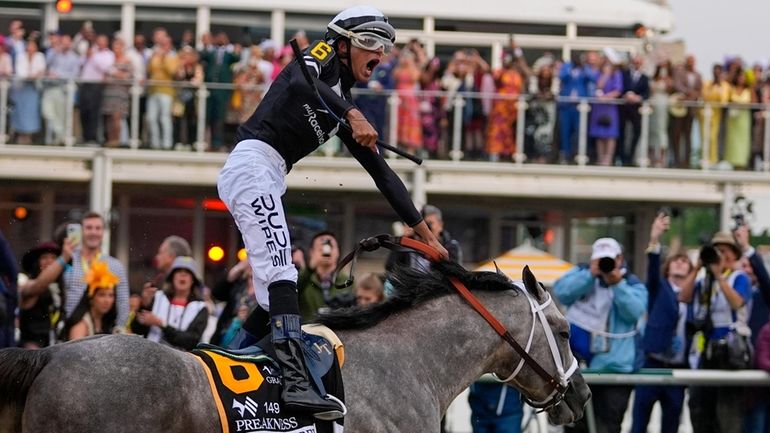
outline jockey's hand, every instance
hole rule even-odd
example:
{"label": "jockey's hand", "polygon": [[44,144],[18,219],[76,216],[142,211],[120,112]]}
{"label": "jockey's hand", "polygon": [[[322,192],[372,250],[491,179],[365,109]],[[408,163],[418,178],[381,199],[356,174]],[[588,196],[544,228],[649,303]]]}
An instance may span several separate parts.
{"label": "jockey's hand", "polygon": [[376,141],[378,137],[378,133],[367,120],[363,114],[358,110],[354,108],[349,111],[346,116],[352,130],[352,136],[354,140],[363,146],[367,147],[376,152]]}
{"label": "jockey's hand", "polygon": [[446,260],[449,258],[448,252],[440,242],[437,237],[430,229],[424,219],[416,225],[412,227],[415,233],[423,242],[432,247],[439,253],[441,259]]}
{"label": "jockey's hand", "polygon": [[442,259],[446,260],[449,258],[449,254],[445,247],[439,242],[437,238],[434,237],[426,243],[430,246],[437,250],[440,255]]}

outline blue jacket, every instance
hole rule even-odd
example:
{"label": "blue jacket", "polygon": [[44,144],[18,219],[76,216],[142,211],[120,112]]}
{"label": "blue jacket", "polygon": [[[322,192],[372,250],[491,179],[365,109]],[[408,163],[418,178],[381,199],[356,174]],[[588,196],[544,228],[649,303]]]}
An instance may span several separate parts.
{"label": "blue jacket", "polygon": [[767,323],[770,316],[770,308],[767,307],[770,305],[770,276],[764,264],[763,258],[756,251],[749,256],[749,261],[752,267],[757,283],[757,291],[753,294],[752,305],[749,320],[749,326],[752,331],[752,343],[756,345],[756,342],[762,327]]}
{"label": "blue jacket", "polygon": [[[560,96],[571,96],[584,97],[593,96],[594,86],[596,79],[596,74],[589,66],[575,67],[569,62],[564,64],[559,72],[559,76],[561,83]],[[567,105],[575,108],[574,103]]]}
{"label": "blue jacket", "polygon": [[642,347],[645,353],[663,354],[671,347],[673,338],[675,334],[679,316],[679,304],[677,295],[670,283],[661,275],[661,256],[657,253],[648,253],[647,286],[649,294],[649,309],[647,322],[642,340]]}
{"label": "blue jacket", "polygon": [[[637,327],[637,323],[647,310],[648,300],[647,289],[635,275],[627,273],[619,283],[611,287],[613,291],[613,298],[611,310],[609,316],[608,333],[620,334],[634,331]],[[635,336],[624,338],[617,338],[609,339],[609,351],[588,356],[589,368],[614,372],[625,373],[634,371],[638,365]],[[554,291],[561,303],[568,307],[594,290],[596,279],[587,267],[575,267],[555,282]],[[586,352],[586,340],[590,343],[591,334],[573,324],[571,328],[572,335],[570,343],[574,352]]]}

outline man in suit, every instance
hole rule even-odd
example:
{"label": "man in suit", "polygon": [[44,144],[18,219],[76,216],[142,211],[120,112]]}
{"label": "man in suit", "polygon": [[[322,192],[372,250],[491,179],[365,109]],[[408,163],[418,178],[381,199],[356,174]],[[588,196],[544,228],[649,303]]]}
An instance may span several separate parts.
{"label": "man in suit", "polygon": [[[635,56],[631,61],[627,69],[623,70],[623,96],[625,104],[621,106],[620,115],[621,115],[620,132],[620,155],[623,165],[632,165],[636,154],[636,150],[641,133],[641,116],[640,109],[642,102],[648,99],[650,95],[649,79],[647,75],[642,72],[643,58],[640,56]],[[627,141],[626,127],[628,123],[631,123],[633,130],[630,145]]]}
{"label": "man in suit", "polygon": [[[233,65],[239,61],[241,48],[240,44],[231,45],[227,34],[219,31],[214,38],[214,45],[211,50],[206,50],[200,53],[201,62],[205,65],[205,82],[210,83],[218,83],[233,84]],[[209,126],[211,130],[211,144],[212,150],[220,150],[223,142],[225,118],[233,91],[229,89],[210,89],[207,104],[207,117]]]}

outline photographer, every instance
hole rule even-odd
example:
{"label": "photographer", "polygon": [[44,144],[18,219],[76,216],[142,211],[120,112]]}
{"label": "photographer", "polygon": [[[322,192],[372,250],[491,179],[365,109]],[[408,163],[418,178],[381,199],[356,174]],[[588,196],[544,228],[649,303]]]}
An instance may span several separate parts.
{"label": "photographer", "polygon": [[[670,225],[670,217],[663,212],[655,218],[651,228],[649,245],[647,249],[648,264],[646,285],[649,293],[648,317],[642,342],[645,357],[644,368],[687,368],[687,349],[689,345],[686,338],[685,325],[687,314],[687,303],[681,301],[682,291],[692,291],[697,272],[686,253],[673,254],[666,259],[661,274],[661,247],[660,238]],[[659,401],[662,410],[661,433],[676,433],[679,427],[684,398],[685,386],[677,386],[654,385],[655,386],[636,386],[633,407],[633,420],[632,433],[646,433],[654,404]]]}
{"label": "photographer", "polygon": [[[574,354],[591,368],[610,372],[627,373],[635,371],[637,322],[646,313],[648,301],[647,289],[638,278],[629,272],[625,264],[619,243],[613,238],[601,238],[594,242],[589,266],[576,267],[555,282],[554,291],[560,302],[567,307],[567,316],[571,330],[570,345]],[[598,431],[619,433],[632,386],[602,386],[592,385],[592,391]],[[585,426],[585,422],[581,420],[578,425]],[[570,429],[564,431],[584,431]]]}
{"label": "photographer", "polygon": [[[750,361],[750,349],[745,337],[749,334],[748,328],[738,317],[751,298],[751,287],[749,278],[740,268],[741,251],[731,233],[719,232],[712,237],[711,246],[705,246],[701,251],[701,262],[707,271],[705,277],[697,281],[692,293],[683,292],[683,300],[691,303],[693,321],[689,325],[694,338],[693,346],[703,348],[697,361],[698,369],[732,369],[749,368],[748,363],[736,364],[736,351],[743,351],[744,361]],[[743,423],[744,403],[742,389],[726,387],[704,387],[692,386],[690,390],[689,408],[694,432],[731,432]],[[739,349],[736,343],[746,346]]]}
{"label": "photographer", "polygon": [[338,274],[336,280],[332,282],[333,272],[339,259],[339,248],[337,240],[331,232],[320,232],[313,237],[311,241],[307,266],[301,270],[298,280],[299,298],[299,305],[303,323],[309,323],[315,319],[320,310],[327,308],[336,308],[354,305],[355,300],[349,288],[341,289],[337,288],[337,284],[343,284],[348,276],[342,273]]}

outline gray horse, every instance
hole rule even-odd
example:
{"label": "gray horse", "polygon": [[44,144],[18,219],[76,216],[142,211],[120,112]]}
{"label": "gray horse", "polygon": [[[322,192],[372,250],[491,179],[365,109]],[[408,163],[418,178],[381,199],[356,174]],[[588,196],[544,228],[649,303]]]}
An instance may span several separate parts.
{"label": "gray horse", "polygon": [[[445,270],[422,274],[401,270],[394,282],[395,295],[377,306],[346,310],[322,317],[321,321],[336,330],[345,347],[344,383],[349,412],[345,419],[345,433],[412,432],[440,432],[440,418],[454,398],[485,372],[509,377],[521,359],[452,289]],[[205,372],[193,356],[131,335],[98,336],[37,351],[18,349],[0,349],[0,432],[172,432],[189,433],[222,431]],[[552,303],[543,310],[545,317],[537,320],[531,299],[544,306],[549,296],[525,271],[526,290],[493,273],[470,273],[459,268],[450,271],[467,285],[523,346],[531,339],[530,356],[551,375],[558,376],[557,358],[567,367],[573,360],[568,343],[568,323]],[[563,401],[547,410],[551,423],[564,424],[580,418],[590,393],[579,371],[573,373]],[[552,394],[545,381],[526,364],[509,383],[533,401],[548,400]]]}

